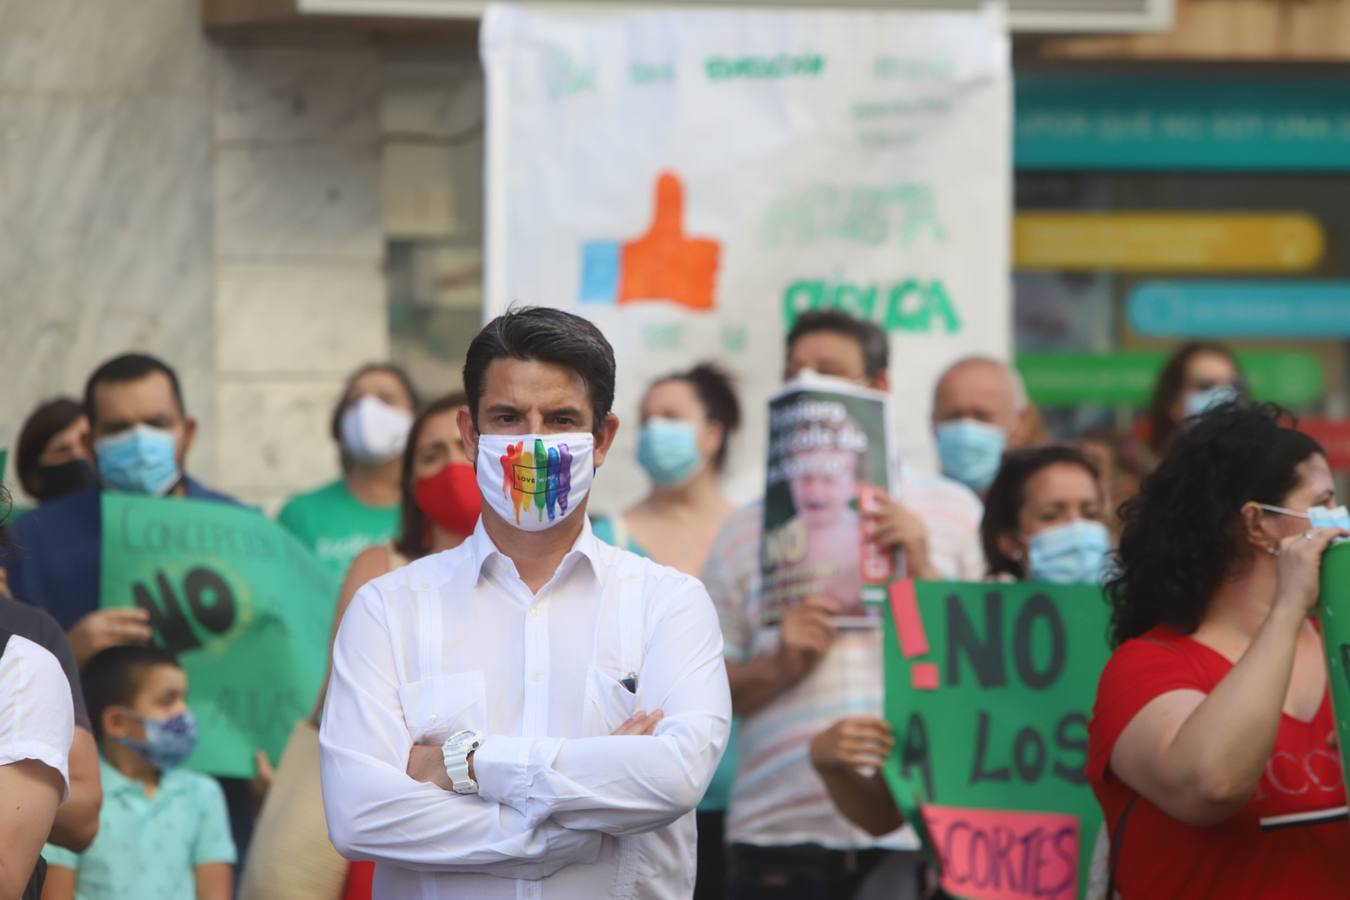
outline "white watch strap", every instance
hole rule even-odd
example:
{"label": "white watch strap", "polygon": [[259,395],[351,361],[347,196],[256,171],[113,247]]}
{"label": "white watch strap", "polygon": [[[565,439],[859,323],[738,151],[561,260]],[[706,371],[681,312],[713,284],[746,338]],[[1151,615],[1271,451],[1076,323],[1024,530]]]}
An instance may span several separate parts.
{"label": "white watch strap", "polygon": [[469,776],[468,757],[481,745],[481,735],[471,731],[462,731],[450,737],[443,746],[443,761],[447,775],[452,783],[453,790],[457,793],[478,793],[478,783]]}

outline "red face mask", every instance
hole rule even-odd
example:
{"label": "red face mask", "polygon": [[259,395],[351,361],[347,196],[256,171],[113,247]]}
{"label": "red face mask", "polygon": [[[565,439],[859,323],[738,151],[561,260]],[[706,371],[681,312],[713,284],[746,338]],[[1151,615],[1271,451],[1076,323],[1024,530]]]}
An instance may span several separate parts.
{"label": "red face mask", "polygon": [[418,480],[415,486],[415,498],[418,508],[428,517],[443,529],[456,535],[467,536],[474,531],[481,509],[481,497],[474,468],[468,462],[451,462],[434,474]]}

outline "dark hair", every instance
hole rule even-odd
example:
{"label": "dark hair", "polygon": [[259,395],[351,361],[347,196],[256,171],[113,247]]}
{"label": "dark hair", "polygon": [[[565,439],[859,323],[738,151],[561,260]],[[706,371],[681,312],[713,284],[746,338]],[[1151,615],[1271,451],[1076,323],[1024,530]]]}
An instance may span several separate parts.
{"label": "dark hair", "polygon": [[463,381],[473,422],[478,426],[479,406],[484,392],[486,371],[494,360],[508,358],[557,364],[571,369],[582,380],[590,400],[593,416],[592,432],[598,432],[612,408],[615,388],[616,366],[612,347],[596,326],[580,316],[553,308],[527,306],[512,309],[490,321],[474,338],[467,351],[463,372]]}
{"label": "dark hair", "polygon": [[866,377],[873,378],[885,371],[889,364],[889,341],[884,331],[875,323],[860,319],[838,310],[814,310],[798,315],[787,336],[786,345],[789,355],[796,342],[806,335],[821,332],[832,332],[857,340],[862,353]]}
{"label": "dark hair", "polygon": [[424,556],[430,550],[427,544],[428,524],[426,517],[416,503],[414,464],[417,444],[427,421],[434,416],[454,411],[467,403],[465,392],[455,391],[433,400],[418,414],[411,427],[403,454],[401,484],[400,529],[393,543],[395,551],[411,560]]}
{"label": "dark hair", "polygon": [[1211,354],[1221,356],[1230,361],[1240,375],[1241,370],[1235,355],[1226,347],[1218,343],[1197,341],[1187,343],[1176,349],[1166,362],[1158,375],[1150,401],[1148,415],[1150,424],[1149,447],[1154,453],[1160,455],[1165,452],[1181,423],[1173,419],[1173,409],[1185,386],[1186,369],[1194,357],[1201,354]]}
{"label": "dark hair", "polygon": [[984,512],[980,527],[981,539],[989,575],[1008,575],[1020,580],[1026,577],[1025,564],[1005,554],[997,544],[1001,536],[1018,531],[1021,512],[1026,500],[1026,489],[1029,482],[1037,473],[1050,466],[1060,464],[1075,465],[1087,472],[1098,486],[1100,473],[1097,468],[1079,448],[1065,445],[1047,445],[1038,447],[1012,450],[1005,453],[998,472],[988,490],[984,503]]}
{"label": "dark hair", "polygon": [[85,408],[73,398],[61,397],[41,403],[29,416],[21,428],[16,445],[15,462],[18,478],[25,491],[32,497],[38,497],[42,490],[37,471],[40,465],[40,458],[53,437],[85,415]]}
{"label": "dark hair", "polygon": [[143,684],[145,671],[158,666],[171,666],[180,669],[180,664],[172,654],[162,648],[151,646],[119,645],[102,650],[89,659],[81,671],[81,683],[90,719],[96,739],[103,740],[102,721],[104,711],[111,706],[132,706]]}
{"label": "dark hair", "polygon": [[98,384],[111,384],[137,381],[156,373],[164,374],[170,383],[174,398],[181,414],[186,415],[186,409],[178,377],[172,368],[160,360],[150,355],[138,353],[127,353],[113,358],[100,365],[88,378],[84,392],[84,407],[91,424],[96,423],[95,389]]}
{"label": "dark hair", "polygon": [[12,510],[12,499],[10,491],[0,482],[0,558],[7,557],[10,545],[7,521]]}
{"label": "dark hair", "polygon": [[685,371],[670,373],[653,381],[651,387],[673,381],[681,381],[689,384],[695,392],[708,420],[720,424],[723,428],[722,439],[713,457],[714,468],[719,472],[723,469],[731,436],[739,427],[741,420],[741,412],[732,377],[724,370],[715,364],[706,362],[697,364]]}
{"label": "dark hair", "polygon": [[[341,424],[342,416],[348,406],[348,397],[357,381],[366,374],[377,372],[389,373],[398,380],[408,397],[415,413],[419,407],[419,396],[409,373],[401,366],[391,363],[370,363],[361,366],[348,376],[340,393],[330,416],[330,435],[339,446],[339,451],[341,455]],[[349,469],[350,462],[345,456],[341,456],[341,461],[344,470]]]}
{"label": "dark hair", "polygon": [[1157,468],[1143,482],[1138,495],[1121,506],[1122,531],[1114,571],[1105,585],[1113,610],[1110,640],[1116,646],[1162,623],[1189,635],[1201,624],[1210,597],[1223,581],[1250,561],[1251,550],[1242,537],[1240,509],[1247,502],[1281,505],[1298,483],[1297,466],[1324,449],[1313,439],[1282,423],[1288,416],[1276,406],[1239,401],[1221,405],[1195,418],[1178,435]]}

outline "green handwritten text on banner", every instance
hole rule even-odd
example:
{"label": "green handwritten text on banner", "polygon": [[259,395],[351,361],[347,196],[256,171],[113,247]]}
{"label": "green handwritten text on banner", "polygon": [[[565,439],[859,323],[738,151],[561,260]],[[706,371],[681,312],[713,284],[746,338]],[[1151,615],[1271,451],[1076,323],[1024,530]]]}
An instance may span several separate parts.
{"label": "green handwritten text on banner", "polygon": [[316,558],[290,534],[254,510],[213,502],[146,497],[104,492],[101,597],[103,607],[136,606],[149,610],[157,644],[175,653],[189,676],[190,704],[199,721],[200,742],[188,764],[195,770],[223,776],[244,777],[254,775],[253,751],[260,748],[277,762],[293,724],[309,712],[322,680],[338,585]]}
{"label": "green handwritten text on banner", "polygon": [[896,750],[883,769],[888,785],[906,820],[918,827],[926,848],[939,859],[943,888],[954,896],[972,898],[1071,898],[1083,896],[1102,816],[1085,777],[1087,727],[1100,672],[1107,659],[1108,608],[1097,587],[1014,584],[895,582],[885,613],[885,712],[896,736]]}
{"label": "green handwritten text on banner", "polygon": [[[1040,352],[1019,354],[1016,363],[1033,402],[1041,406],[1112,405],[1142,407],[1147,404],[1154,383],[1166,360],[1166,353],[1151,351],[1127,351],[1111,354],[1084,352]],[[1306,407],[1320,399],[1325,384],[1321,362],[1313,355],[1297,351],[1263,351],[1240,351],[1239,361],[1256,399],[1294,407]]]}

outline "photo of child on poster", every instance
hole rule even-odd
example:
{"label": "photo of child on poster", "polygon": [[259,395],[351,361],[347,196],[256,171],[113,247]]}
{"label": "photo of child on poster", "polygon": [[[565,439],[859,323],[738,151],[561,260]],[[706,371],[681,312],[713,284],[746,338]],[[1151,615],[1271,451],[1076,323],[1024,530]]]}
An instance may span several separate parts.
{"label": "photo of child on poster", "polygon": [[770,401],[767,481],[764,508],[764,535],[761,552],[766,620],[773,623],[791,606],[810,596],[827,596],[839,606],[839,627],[875,627],[878,623],[878,608],[896,568],[893,556],[865,538],[863,514],[876,497],[889,493],[891,467],[888,452],[889,397],[885,394],[819,375],[792,383]]}

